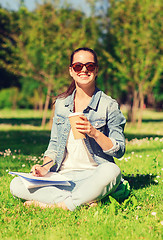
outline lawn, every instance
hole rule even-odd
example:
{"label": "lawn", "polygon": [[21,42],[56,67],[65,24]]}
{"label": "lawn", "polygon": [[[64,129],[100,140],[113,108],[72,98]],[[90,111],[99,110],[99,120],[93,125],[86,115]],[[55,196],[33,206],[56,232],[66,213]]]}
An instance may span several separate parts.
{"label": "lawn", "polygon": [[[161,240],[163,237],[162,231],[163,225],[162,190],[162,176],[163,168],[162,164],[163,154],[163,113],[147,110],[144,111],[143,122],[141,128],[137,129],[137,127],[127,123],[125,133],[127,145],[124,157],[119,160],[115,159],[117,165],[121,168],[124,178],[130,182],[131,188],[131,196],[121,204],[109,196],[104,203],[99,203],[97,207],[88,208],[84,206],[72,212],[66,211],[59,209],[50,209],[42,210],[39,208],[24,208],[21,200],[13,198],[9,190],[10,181],[14,178],[7,171],[21,171],[28,172],[34,163],[42,162],[42,154],[46,149],[49,139],[50,134],[48,122],[44,129],[40,128],[41,118],[41,113],[27,110],[8,111],[6,110],[0,110],[0,116],[0,178],[1,182],[0,189],[1,200],[0,205],[0,239],[21,239],[28,240],[43,239],[47,240],[56,239],[85,239],[116,239],[128,240],[137,239],[144,239],[148,240],[153,239]],[[50,117],[50,111],[47,116]]]}

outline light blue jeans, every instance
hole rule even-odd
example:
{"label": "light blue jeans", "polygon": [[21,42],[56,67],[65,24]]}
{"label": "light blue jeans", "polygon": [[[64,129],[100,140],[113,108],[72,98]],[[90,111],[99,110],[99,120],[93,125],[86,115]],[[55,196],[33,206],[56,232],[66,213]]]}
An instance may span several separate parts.
{"label": "light blue jeans", "polygon": [[86,203],[88,203],[94,200],[99,200],[103,198],[116,190],[121,181],[121,172],[119,168],[116,164],[110,162],[106,162],[99,165],[93,170],[89,170],[73,171],[62,174],[72,180],[70,182],[71,186],[49,186],[37,188],[29,189],[26,188],[20,177],[15,177],[12,181],[10,185],[11,194],[19,198],[27,200],[35,200],[44,203],[49,204],[53,204],[61,202],[64,202],[69,210],[74,211],[76,207]]}

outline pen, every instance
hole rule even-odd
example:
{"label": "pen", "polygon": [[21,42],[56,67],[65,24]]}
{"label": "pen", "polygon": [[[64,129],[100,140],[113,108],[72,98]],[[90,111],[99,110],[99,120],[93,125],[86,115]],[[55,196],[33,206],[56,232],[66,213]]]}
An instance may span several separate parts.
{"label": "pen", "polygon": [[[54,160],[50,160],[50,161],[40,166],[43,167],[48,164],[52,162]],[[29,172],[32,173],[34,171]]]}

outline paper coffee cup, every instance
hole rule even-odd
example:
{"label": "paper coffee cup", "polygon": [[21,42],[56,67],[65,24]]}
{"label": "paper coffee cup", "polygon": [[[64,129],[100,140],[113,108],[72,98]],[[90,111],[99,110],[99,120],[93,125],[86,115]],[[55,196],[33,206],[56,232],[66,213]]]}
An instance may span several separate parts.
{"label": "paper coffee cup", "polygon": [[69,119],[71,126],[73,134],[75,139],[81,139],[86,138],[84,133],[79,132],[76,128],[76,122],[81,120],[80,117],[80,116],[84,116],[85,115],[81,112],[76,112],[74,113],[73,113],[69,115]]}

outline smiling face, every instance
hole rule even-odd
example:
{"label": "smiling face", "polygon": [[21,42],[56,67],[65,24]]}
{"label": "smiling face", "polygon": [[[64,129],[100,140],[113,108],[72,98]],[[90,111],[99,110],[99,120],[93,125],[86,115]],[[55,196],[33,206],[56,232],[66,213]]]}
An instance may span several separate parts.
{"label": "smiling face", "polygon": [[[95,79],[97,75],[98,70],[96,66],[95,70],[92,72],[88,71],[86,67],[87,66],[83,66],[83,67],[80,72],[75,72],[73,68],[71,67],[69,67],[69,71],[71,76],[75,81],[75,84],[79,86],[80,87],[94,87],[95,85]],[[90,52],[82,50],[80,51],[75,53],[73,57],[73,60],[72,64],[77,63],[82,63],[84,64],[90,62],[95,62],[94,59],[94,55]]]}

